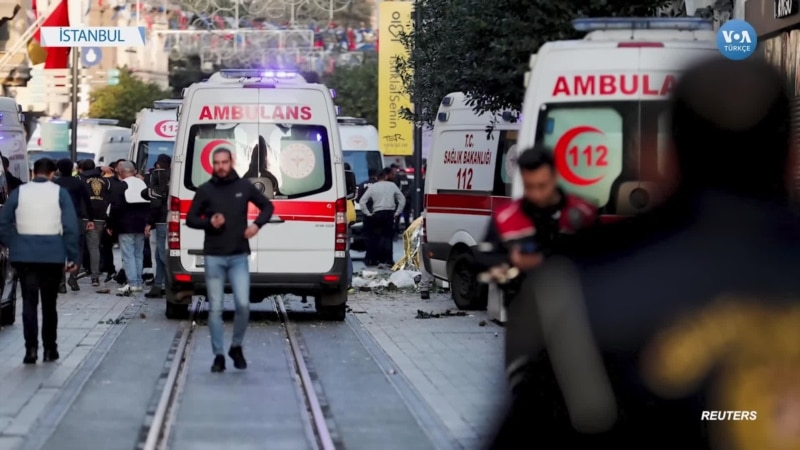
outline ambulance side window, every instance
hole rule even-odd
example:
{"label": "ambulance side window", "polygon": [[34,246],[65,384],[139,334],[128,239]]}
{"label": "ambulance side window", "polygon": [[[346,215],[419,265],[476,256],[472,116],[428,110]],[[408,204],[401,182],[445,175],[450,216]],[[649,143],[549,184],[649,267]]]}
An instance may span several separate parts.
{"label": "ambulance side window", "polygon": [[517,140],[518,132],[514,130],[501,131],[498,140],[497,157],[495,167],[494,187],[491,195],[498,196],[510,196],[513,176],[516,169],[517,147]]}

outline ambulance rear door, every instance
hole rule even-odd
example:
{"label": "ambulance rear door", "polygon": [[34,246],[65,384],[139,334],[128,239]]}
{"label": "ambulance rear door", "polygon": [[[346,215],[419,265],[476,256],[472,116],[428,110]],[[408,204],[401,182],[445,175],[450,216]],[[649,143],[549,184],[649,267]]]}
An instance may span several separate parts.
{"label": "ambulance rear door", "polygon": [[336,241],[335,215],[337,198],[344,197],[342,158],[335,111],[328,91],[315,85],[291,88],[261,88],[257,90],[260,107],[259,116],[260,153],[250,161],[249,171],[255,171],[259,177],[271,177],[276,185],[274,221],[261,230],[256,248],[259,271],[263,273],[311,274],[328,273],[334,265]]}
{"label": "ambulance rear door", "polygon": [[[198,187],[211,179],[213,171],[212,154],[217,148],[228,148],[234,155],[234,168],[240,177],[250,177],[248,171],[253,150],[258,147],[259,118],[257,112],[259,108],[259,97],[250,89],[245,89],[238,85],[209,85],[196,89],[186,101],[181,115],[188,115],[186,122],[188,126],[186,150],[181,160],[185,167],[182,173],[182,179],[171,180],[171,185],[180,185],[181,213],[182,218],[180,227],[181,247],[180,257],[182,266],[189,272],[202,272],[204,268],[203,246],[204,240],[204,231],[190,228],[185,224],[185,216],[191,205]],[[250,240],[251,254],[249,260],[249,267],[251,274],[259,272],[258,255],[259,241],[266,231],[266,229]],[[248,214],[251,220],[255,217],[255,209],[252,205]]]}

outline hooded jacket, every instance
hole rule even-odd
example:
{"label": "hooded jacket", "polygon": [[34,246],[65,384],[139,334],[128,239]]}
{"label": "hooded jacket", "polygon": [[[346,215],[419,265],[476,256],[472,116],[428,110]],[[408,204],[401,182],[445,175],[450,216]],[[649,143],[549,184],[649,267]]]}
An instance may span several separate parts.
{"label": "hooded jacket", "polygon": [[[186,223],[188,227],[205,230],[204,251],[205,255],[222,256],[228,256],[244,254],[251,254],[248,240],[244,238],[244,232],[248,225],[248,215],[249,203],[253,203],[260,211],[253,223],[262,228],[271,218],[274,208],[272,203],[251,183],[240,177],[233,171],[225,178],[220,178],[214,175],[211,180],[201,185],[197,190],[195,197],[187,214]],[[218,229],[213,227],[210,220],[213,215],[218,213],[222,214],[225,219],[224,225]]]}
{"label": "hooded jacket", "polygon": [[88,193],[94,221],[105,221],[107,218],[107,213],[110,201],[111,181],[105,177],[99,168],[88,170],[79,174],[79,178],[84,184]]}

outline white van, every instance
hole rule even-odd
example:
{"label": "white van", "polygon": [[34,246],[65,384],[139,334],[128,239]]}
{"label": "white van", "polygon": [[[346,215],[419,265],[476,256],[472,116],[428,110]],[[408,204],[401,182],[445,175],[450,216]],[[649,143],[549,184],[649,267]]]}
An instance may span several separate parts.
{"label": "white van", "polygon": [[[366,119],[341,116],[338,117],[339,133],[341,138],[344,162],[349,164],[356,177],[356,182],[359,186],[369,180],[369,172],[384,169],[382,153],[379,149],[378,129],[367,123]],[[356,251],[364,251],[366,248],[363,233],[363,214],[360,209],[359,203],[355,201],[356,221],[350,228],[352,236],[351,248]]]}
{"label": "white van", "polygon": [[[197,187],[212,178],[211,155],[216,148],[227,147],[233,151],[235,172],[254,183],[273,201],[275,208],[273,219],[250,243],[251,302],[259,302],[271,294],[292,294],[315,297],[318,312],[328,319],[344,320],[347,297],[348,248],[346,213],[347,190],[353,192],[355,187],[346,186],[336,109],[331,92],[324,85],[307,83],[299,74],[283,71],[223,70],[204,82],[193,84],[184,91],[171,175],[168,239],[169,252],[166,313],[169,318],[185,317],[192,294],[201,294],[204,289],[203,231],[189,228],[184,223]],[[257,210],[250,212],[251,220],[257,216]]]}
{"label": "white van", "polygon": [[[127,128],[116,126],[119,121],[115,119],[79,119],[77,144],[78,160],[93,159],[97,165],[107,165],[114,161],[128,158],[131,147],[131,130]],[[40,158],[46,157],[56,160],[70,157],[69,141],[71,137],[71,130],[67,121],[55,119],[41,120],[31,135],[28,142],[28,152],[30,165]],[[46,142],[42,135],[47,127],[65,128],[65,139],[58,139],[51,143]],[[52,144],[56,145],[55,149],[48,146]]]}
{"label": "white van", "polygon": [[9,171],[11,174],[25,182],[29,181],[29,167],[27,154],[26,135],[24,124],[24,116],[21,111],[21,108],[14,99],[5,97],[0,97],[0,153],[5,157],[9,159]]}
{"label": "white van", "polygon": [[158,157],[163,154],[173,157],[175,138],[178,130],[177,111],[183,100],[166,99],[154,102],[153,108],[144,108],[137,114],[136,121],[132,128],[132,144],[129,159],[136,163],[138,169],[144,174],[153,168]]}
{"label": "white van", "polygon": [[487,306],[487,287],[478,283],[473,263],[476,246],[482,241],[487,230],[493,210],[509,202],[517,139],[519,127],[516,114],[509,111],[496,114],[478,114],[468,105],[466,95],[456,92],[448,95],[442,100],[433,129],[433,140],[427,162],[425,193],[425,216],[423,224],[424,251],[426,268],[435,278],[449,281],[452,295],[457,306],[462,309],[481,309]]}
{"label": "white van", "polygon": [[118,120],[112,119],[80,119],[78,123],[78,152],[94,154],[94,162],[100,166],[106,166],[115,161],[128,158],[132,140],[130,129],[118,126]]}

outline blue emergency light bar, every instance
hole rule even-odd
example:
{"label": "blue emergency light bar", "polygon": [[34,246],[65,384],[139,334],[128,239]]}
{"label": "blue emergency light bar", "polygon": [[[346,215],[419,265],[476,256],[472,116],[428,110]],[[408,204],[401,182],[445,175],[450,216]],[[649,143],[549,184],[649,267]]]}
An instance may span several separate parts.
{"label": "blue emergency light bar", "polygon": [[710,20],[699,18],[584,18],[572,20],[573,29],[580,32],[587,32],[603,30],[640,30],[644,29],[655,30],[677,30],[688,31],[713,30],[713,24]]}
{"label": "blue emergency light bar", "polygon": [[225,78],[237,79],[238,78],[259,78],[282,79],[294,79],[300,76],[299,72],[284,70],[272,70],[250,69],[224,69],[219,71],[220,75]]}

